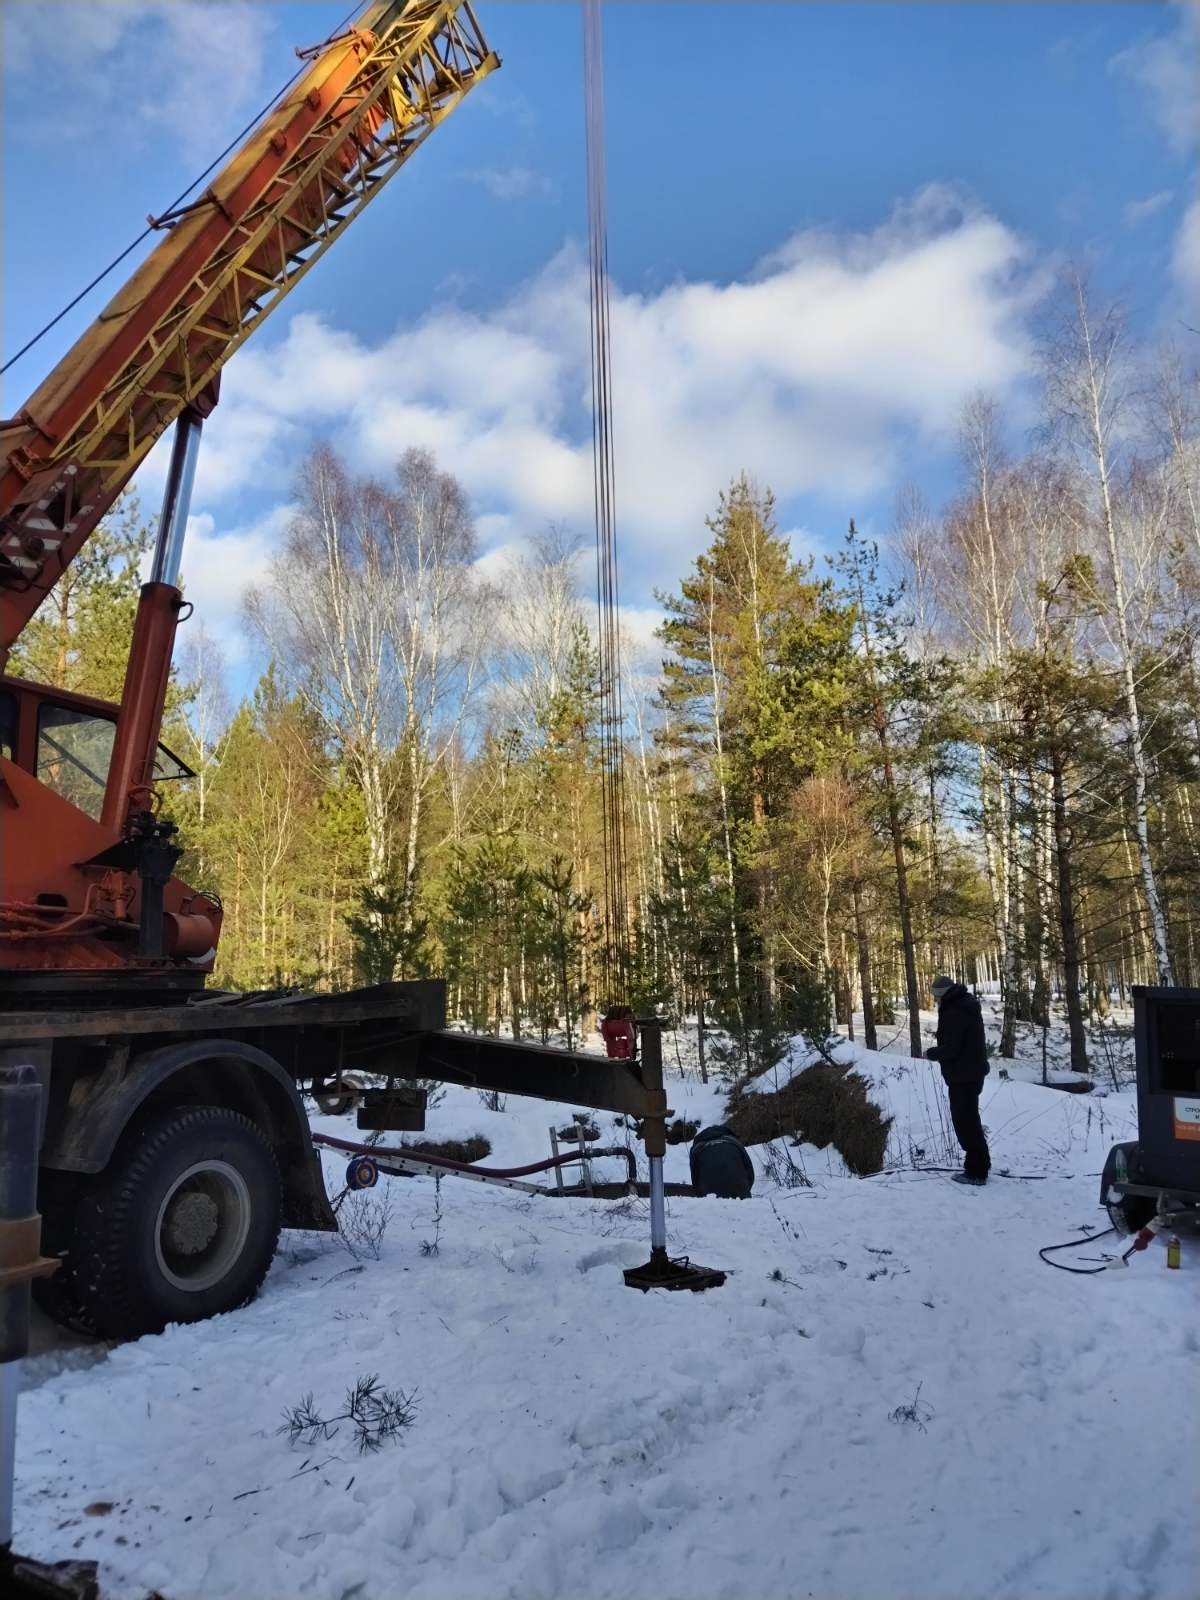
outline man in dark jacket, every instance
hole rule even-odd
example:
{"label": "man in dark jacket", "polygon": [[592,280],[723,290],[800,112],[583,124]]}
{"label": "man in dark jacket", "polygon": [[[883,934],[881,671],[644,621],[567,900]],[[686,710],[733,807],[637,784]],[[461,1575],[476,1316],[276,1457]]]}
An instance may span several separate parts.
{"label": "man in dark jacket", "polygon": [[979,1112],[980,1093],[989,1068],[980,1002],[961,984],[946,976],[936,977],[931,988],[938,1005],[937,1046],[926,1051],[927,1058],[938,1063],[947,1086],[954,1132],[964,1152],[964,1170],[954,1180],[976,1186],[986,1183],[990,1167],[990,1155]]}
{"label": "man in dark jacket", "polygon": [[752,1190],[755,1174],[753,1164],[746,1149],[728,1125],[715,1125],[700,1131],[693,1141],[690,1152],[690,1167],[693,1190],[698,1196],[711,1195],[722,1198],[748,1198]]}

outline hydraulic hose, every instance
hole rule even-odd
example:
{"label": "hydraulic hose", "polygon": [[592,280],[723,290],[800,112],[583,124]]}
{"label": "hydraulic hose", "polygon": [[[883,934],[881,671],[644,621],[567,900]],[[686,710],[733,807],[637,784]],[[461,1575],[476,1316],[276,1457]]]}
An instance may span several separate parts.
{"label": "hydraulic hose", "polygon": [[[363,1155],[382,1160],[395,1159],[419,1160],[451,1171],[482,1178],[515,1179],[567,1166],[583,1159],[581,1152],[569,1153],[537,1162],[509,1168],[484,1167],[426,1153],[412,1147],[389,1147],[359,1143],[315,1132],[310,1135],[314,1145],[354,1155]],[[629,1183],[636,1183],[636,1161],[633,1151],[624,1145],[589,1151],[589,1156],[620,1156],[626,1160]]]}

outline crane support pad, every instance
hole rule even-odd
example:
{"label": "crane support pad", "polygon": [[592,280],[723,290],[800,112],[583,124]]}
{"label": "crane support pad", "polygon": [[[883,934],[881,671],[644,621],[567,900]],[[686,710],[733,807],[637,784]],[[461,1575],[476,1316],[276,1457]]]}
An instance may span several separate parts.
{"label": "crane support pad", "polygon": [[722,1286],[726,1280],[725,1272],[692,1263],[688,1257],[669,1258],[664,1250],[655,1249],[646,1263],[641,1266],[624,1270],[624,1285],[646,1292],[652,1289],[685,1290],[696,1292]]}

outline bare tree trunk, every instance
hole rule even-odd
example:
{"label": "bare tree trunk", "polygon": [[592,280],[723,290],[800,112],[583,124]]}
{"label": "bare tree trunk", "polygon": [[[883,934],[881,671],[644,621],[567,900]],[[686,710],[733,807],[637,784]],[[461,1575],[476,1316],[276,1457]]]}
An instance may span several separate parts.
{"label": "bare tree trunk", "polygon": [[1130,887],[1131,909],[1130,919],[1131,941],[1131,963],[1134,974],[1133,983],[1143,982],[1143,967],[1150,957],[1150,948],[1146,930],[1143,925],[1138,907],[1138,897],[1134,888],[1138,880],[1133,848],[1130,842],[1127,829],[1122,826],[1121,839],[1125,860],[1127,881]]}
{"label": "bare tree trunk", "polygon": [[709,585],[708,632],[709,655],[713,700],[715,764],[720,800],[726,878],[729,895],[729,919],[730,947],[734,981],[735,1006],[743,1051],[746,1046],[741,984],[741,958],[736,915],[736,888],[728,792],[723,749],[720,681],[716,659],[714,618],[715,604],[715,577],[710,575]]}
{"label": "bare tree trunk", "polygon": [[[761,963],[757,978],[759,1025],[767,1028],[772,1013],[775,994],[775,967],[768,917],[770,894],[770,867],[765,861],[757,860],[753,869],[753,885],[757,926],[762,944]],[[761,843],[765,833],[766,817],[765,799],[757,777],[752,799],[751,812],[756,842]]]}
{"label": "bare tree trunk", "polygon": [[340,857],[334,852],[333,869],[330,885],[326,967],[328,975],[328,981],[332,984],[336,983],[335,964],[335,911],[338,893]]}
{"label": "bare tree trunk", "polygon": [[1035,929],[1034,956],[1036,976],[1034,981],[1030,1012],[1032,1020],[1041,1031],[1042,1082],[1048,1082],[1048,1038],[1052,1017],[1052,978],[1050,956],[1050,895],[1046,807],[1044,788],[1031,765],[1025,774],[1031,820],[1030,864],[1034,887]]}
{"label": "bare tree trunk", "polygon": [[419,730],[410,727],[408,732],[410,788],[408,822],[405,851],[404,899],[403,923],[405,934],[411,933],[414,924],[416,887],[422,807],[427,775],[422,769],[424,765]]}
{"label": "bare tree trunk", "polygon": [[1079,977],[1079,952],[1072,873],[1073,842],[1068,814],[1063,756],[1057,748],[1051,759],[1053,826],[1056,857],[1060,923],[1063,957],[1063,988],[1068,1020],[1071,1067],[1076,1072],[1086,1074],[1090,1071],[1080,996]]}
{"label": "bare tree trunk", "polygon": [[888,730],[888,721],[879,686],[862,569],[856,562],[856,577],[860,615],[859,620],[865,654],[870,667],[871,709],[875,732],[879,744],[887,815],[895,865],[898,915],[901,931],[911,1055],[917,1058],[923,1057],[919,1008],[920,995],[916,967],[912,911],[903,833],[903,822]]}
{"label": "bare tree trunk", "polygon": [[[1187,983],[1194,987],[1200,979],[1200,969],[1197,965],[1197,956],[1195,940],[1195,916],[1193,908],[1190,904],[1184,910],[1184,935],[1187,953]],[[1184,784],[1179,787],[1179,802],[1184,834],[1192,857],[1197,859],[1197,838],[1189,789],[1188,785]]]}
{"label": "bare tree trunk", "polygon": [[947,965],[945,949],[946,931],[942,925],[944,910],[944,880],[940,838],[940,821],[936,779],[932,766],[928,773],[928,821],[932,927],[931,934],[932,946],[931,953],[935,969],[940,970]]}
{"label": "bare tree trunk", "polygon": [[855,1038],[854,1009],[854,999],[850,965],[847,954],[845,933],[841,937],[841,947],[838,971],[839,977],[839,989],[842,994],[848,1038],[852,1043]]}
{"label": "bare tree trunk", "polygon": [[1005,786],[1011,784],[1011,778],[1002,778],[1000,787],[1005,793],[1006,832],[1004,842],[1006,865],[1005,877],[1007,886],[1005,960],[1003,986],[1003,1013],[998,1055],[1009,1060],[1015,1056],[1016,1025],[1022,1005],[1023,974],[1022,970],[1023,900],[1019,853],[1019,832],[1015,794]]}
{"label": "bare tree trunk", "polygon": [[916,967],[911,905],[900,812],[896,796],[890,758],[885,756],[884,770],[888,793],[888,811],[896,873],[898,910],[901,928],[911,1055],[918,1058],[923,1055],[919,1006],[920,997]]}
{"label": "bare tree trunk", "polygon": [[873,978],[867,923],[863,906],[860,885],[855,881],[852,890],[852,896],[859,978],[862,994],[864,1043],[867,1049],[874,1051],[878,1049],[878,1044],[872,988]]}

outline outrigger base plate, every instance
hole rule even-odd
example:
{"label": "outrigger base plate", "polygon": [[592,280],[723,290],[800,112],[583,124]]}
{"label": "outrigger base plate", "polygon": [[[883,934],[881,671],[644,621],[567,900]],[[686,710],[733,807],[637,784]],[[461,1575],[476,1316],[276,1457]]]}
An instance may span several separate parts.
{"label": "outrigger base plate", "polygon": [[623,1275],[626,1286],[646,1292],[652,1289],[687,1290],[698,1292],[724,1285],[727,1275],[719,1270],[697,1265],[685,1257],[670,1259],[664,1249],[652,1249],[650,1260],[643,1265],[625,1270]]}

